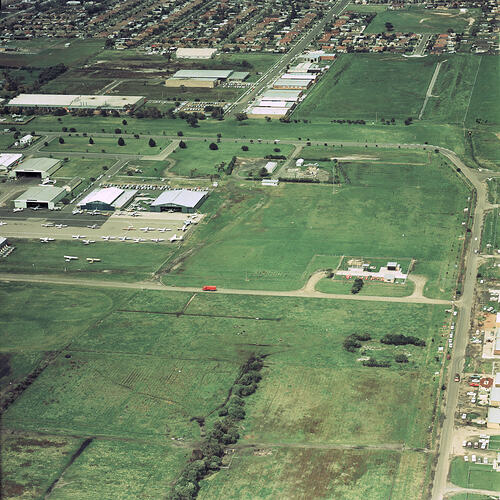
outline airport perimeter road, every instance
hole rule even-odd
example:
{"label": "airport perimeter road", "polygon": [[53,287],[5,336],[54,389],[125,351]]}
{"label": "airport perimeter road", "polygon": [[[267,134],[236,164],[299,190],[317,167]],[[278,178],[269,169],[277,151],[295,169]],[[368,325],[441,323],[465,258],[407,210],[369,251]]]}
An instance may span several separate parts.
{"label": "airport perimeter road", "polygon": [[298,55],[307,48],[312,41],[322,32],[326,24],[336,15],[342,12],[350,2],[350,0],[338,0],[327,12],[324,17],[320,20],[276,63],[270,68],[266,72],[258,81],[255,86],[246,92],[235,101],[226,114],[226,117],[245,110],[250,102],[260,93],[265,89],[285,70],[287,65]]}
{"label": "airport perimeter road", "polygon": [[444,414],[445,418],[441,432],[439,447],[439,453],[432,491],[432,500],[441,500],[446,492],[447,478],[451,459],[450,455],[452,447],[455,414],[458,401],[459,384],[453,381],[454,374],[462,372],[464,364],[466,347],[471,323],[471,309],[473,304],[477,273],[479,263],[478,256],[484,213],[488,206],[486,185],[480,181],[480,174],[469,168],[450,150],[440,149],[440,152],[458,167],[475,188],[477,193],[477,199],[471,231],[471,239],[465,256],[464,269],[465,276],[463,286],[461,299],[458,304],[459,314],[455,331],[455,340],[448,372],[446,403]]}
{"label": "airport perimeter road", "polygon": [[[214,292],[202,292],[201,287],[167,286],[155,281],[135,282],[118,282],[109,280],[81,279],[77,277],[72,277],[38,274],[0,273],[0,282],[17,282],[46,283],[64,285],[132,289],[152,290],[173,292],[210,293]],[[451,301],[410,296],[403,297],[364,296],[348,294],[334,294],[318,292],[304,288],[291,291],[278,291],[243,289],[231,289],[217,288],[217,294],[247,295],[309,298],[381,302],[415,303],[451,306]]]}

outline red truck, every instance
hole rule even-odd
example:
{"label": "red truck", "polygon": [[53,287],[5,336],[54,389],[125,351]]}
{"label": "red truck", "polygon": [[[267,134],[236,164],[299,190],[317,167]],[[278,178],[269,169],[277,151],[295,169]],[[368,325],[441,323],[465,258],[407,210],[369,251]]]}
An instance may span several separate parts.
{"label": "red truck", "polygon": [[217,287],[215,286],[210,286],[206,285],[204,286],[203,286],[202,290],[205,291],[216,291],[217,289]]}

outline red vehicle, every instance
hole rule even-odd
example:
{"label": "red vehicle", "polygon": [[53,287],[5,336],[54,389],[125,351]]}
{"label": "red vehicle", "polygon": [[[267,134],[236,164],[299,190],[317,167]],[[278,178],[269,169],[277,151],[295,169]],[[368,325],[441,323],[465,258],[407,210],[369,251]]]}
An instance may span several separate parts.
{"label": "red vehicle", "polygon": [[457,382],[461,381],[460,380],[460,376],[457,372],[454,377],[454,381]]}
{"label": "red vehicle", "polygon": [[215,286],[210,286],[206,285],[204,286],[203,286],[202,290],[205,291],[216,291],[217,289],[217,287]]}

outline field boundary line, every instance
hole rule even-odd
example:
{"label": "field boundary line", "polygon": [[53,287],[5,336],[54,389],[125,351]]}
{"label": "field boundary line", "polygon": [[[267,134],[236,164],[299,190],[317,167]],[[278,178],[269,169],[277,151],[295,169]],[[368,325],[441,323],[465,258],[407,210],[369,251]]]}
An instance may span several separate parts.
{"label": "field boundary line", "polygon": [[480,58],[475,77],[470,94],[465,114],[464,115],[463,121],[462,125],[465,131],[465,124],[468,113],[470,107],[470,103],[474,92],[477,79],[479,72],[480,67],[482,63],[483,57],[484,56],[480,56]]}

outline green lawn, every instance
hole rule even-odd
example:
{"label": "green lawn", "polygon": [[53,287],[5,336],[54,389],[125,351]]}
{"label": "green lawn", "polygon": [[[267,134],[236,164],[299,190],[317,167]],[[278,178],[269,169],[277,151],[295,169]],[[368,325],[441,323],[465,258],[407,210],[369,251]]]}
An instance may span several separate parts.
{"label": "green lawn", "polygon": [[[0,259],[0,272],[19,273],[33,272],[40,273],[57,273],[85,277],[95,277],[102,279],[133,281],[150,278],[152,274],[173,252],[173,247],[168,245],[156,245],[151,243],[137,244],[117,242],[107,242],[99,241],[88,247],[74,241],[59,240],[42,245],[38,240],[12,240],[17,249],[7,259]],[[63,255],[76,256],[80,259],[65,263]],[[100,258],[101,262],[91,264],[86,261],[86,257]]]}
{"label": "green lawn", "polygon": [[483,253],[496,254],[499,247],[500,249],[500,228],[499,209],[495,208],[487,213],[485,217],[481,242],[481,250]]}
{"label": "green lawn", "polygon": [[115,161],[112,159],[90,159],[83,157],[79,158],[75,157],[71,157],[66,161],[64,161],[60,169],[58,169],[55,175],[55,178],[70,178],[79,177],[85,179],[92,177],[96,178],[104,172],[103,167],[111,167]]}
{"label": "green lawn", "polygon": [[[351,179],[351,184],[338,188],[326,185],[282,184],[276,188],[263,188],[258,185],[229,183],[214,193],[204,205],[204,211],[209,214],[208,223],[201,225],[188,244],[193,250],[181,260],[181,264],[162,278],[169,284],[200,286],[208,282],[224,287],[268,289],[296,289],[302,287],[311,270],[307,267],[316,254],[332,256],[332,263],[325,267],[335,267],[339,255],[352,255],[385,258],[414,258],[418,261],[414,272],[428,276],[429,280],[426,292],[431,296],[450,296],[456,278],[454,264],[461,247],[463,211],[466,202],[467,190],[447,165],[443,167],[437,158],[431,158],[431,164],[427,166],[365,164],[357,162],[343,164],[343,169]],[[436,228],[441,236],[436,239]]]}
{"label": "green lawn", "polygon": [[[377,282],[372,282],[366,281],[358,295],[386,296],[387,297],[402,297],[411,295],[414,287],[411,281],[404,285],[400,285]],[[327,278],[323,278],[317,285],[315,290],[326,293],[331,293],[350,294],[353,283],[353,280],[340,279],[334,280]]]}
{"label": "green lawn", "polygon": [[[399,123],[408,117],[416,118],[424,101],[426,90],[432,75],[437,58],[432,56],[420,59],[409,59],[396,55],[377,55],[347,54],[341,56],[321,80],[312,88],[307,97],[292,115],[294,119],[322,120],[343,119],[363,119],[369,122],[394,118]],[[388,125],[388,129],[394,126]]]}
{"label": "green lawn", "polygon": [[451,462],[450,475],[450,481],[456,485],[468,488],[489,490],[493,492],[497,492],[500,491],[500,475],[498,472],[494,471],[491,465],[477,464],[469,462],[465,462],[462,457],[457,457]]}
{"label": "green lawn", "polygon": [[[174,162],[173,166],[170,171],[177,174],[185,176],[208,175],[217,173],[217,167],[221,162],[225,162],[226,166],[231,160],[233,156],[240,158],[263,158],[268,155],[282,155],[287,156],[292,150],[292,146],[284,144],[275,145],[269,144],[250,143],[249,141],[239,141],[234,143],[228,142],[222,142],[217,144],[218,150],[211,150],[208,142],[192,141],[188,141],[185,149],[178,148],[169,156],[169,160]],[[241,149],[244,146],[248,147],[248,152]],[[274,149],[280,149],[276,153]]]}
{"label": "green lawn", "polygon": [[[450,29],[458,33],[462,33],[469,24],[468,18],[477,16],[477,10],[468,10],[468,12],[462,14],[456,9],[424,9],[416,7],[411,7],[406,9],[388,10],[379,11],[374,20],[367,26],[366,33],[380,33],[388,31],[384,24],[388,22],[392,24],[395,32],[434,33],[445,33]],[[356,6],[351,10],[357,10]]]}
{"label": "green lawn", "polygon": [[500,436],[491,436],[489,442],[489,444],[488,449],[493,450],[499,450],[500,452]]}
{"label": "green lawn", "polygon": [[[146,155],[153,155],[157,154],[171,142],[165,139],[155,139],[156,146],[152,147],[148,146],[149,138],[143,137],[138,139],[134,138],[124,138],[125,144],[121,146],[117,144],[120,137],[118,133],[115,137],[95,137],[67,136],[63,137],[64,142],[62,145],[57,138],[48,143],[48,146],[42,148],[41,152],[56,152],[60,153],[69,152],[86,152],[101,153],[99,152],[113,153]],[[88,143],[91,137],[95,144]]]}

